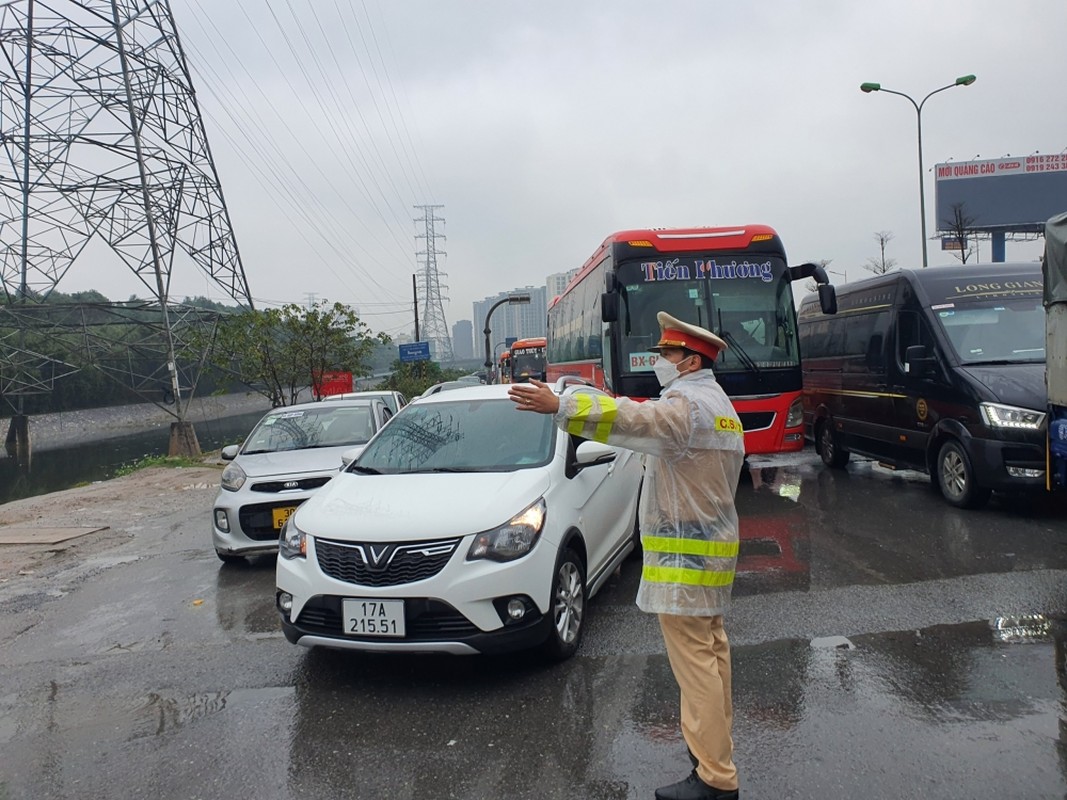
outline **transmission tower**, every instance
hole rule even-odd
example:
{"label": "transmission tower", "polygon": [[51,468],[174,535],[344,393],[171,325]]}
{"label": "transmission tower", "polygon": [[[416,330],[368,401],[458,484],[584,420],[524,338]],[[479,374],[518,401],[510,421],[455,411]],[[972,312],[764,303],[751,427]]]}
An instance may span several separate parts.
{"label": "transmission tower", "polygon": [[442,205],[423,205],[414,207],[423,210],[424,216],[414,221],[424,223],[424,233],[416,234],[416,239],[426,239],[426,249],[416,254],[423,257],[421,273],[417,285],[419,300],[422,306],[422,338],[431,343],[438,363],[450,364],[454,362],[454,356],[451,339],[444,313],[442,301],[448,299],[442,292],[448,288],[441,280],[446,275],[438,270],[437,255],[447,255],[444,251],[436,249],[436,239],[445,239],[444,235],[436,232],[435,223],[446,221],[433,213]]}
{"label": "transmission tower", "polygon": [[163,378],[177,401],[172,413],[184,421],[174,339],[168,307],[172,271],[182,253],[236,300],[251,307],[252,301],[176,27],[168,0],[11,0],[0,5],[0,147],[12,171],[0,173],[0,276],[7,305],[40,302],[50,294],[94,236],[104,240],[156,299],[162,314],[161,336],[167,358]]}

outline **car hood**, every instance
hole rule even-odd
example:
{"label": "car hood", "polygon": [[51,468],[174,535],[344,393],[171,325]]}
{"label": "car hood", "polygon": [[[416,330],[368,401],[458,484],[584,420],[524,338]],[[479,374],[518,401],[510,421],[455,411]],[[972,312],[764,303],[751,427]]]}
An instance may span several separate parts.
{"label": "car hood", "polygon": [[368,475],[343,473],[321,489],[297,511],[296,525],[306,533],[316,537],[354,541],[406,541],[461,536],[491,529],[505,523],[543,495],[549,487],[548,468],[540,467],[501,473],[455,473]]}
{"label": "car hood", "polygon": [[982,365],[966,367],[964,371],[988,389],[998,402],[1008,405],[1037,410],[1044,410],[1047,405],[1047,392],[1045,384],[1045,363],[1027,363],[1026,364]]}
{"label": "car hood", "polygon": [[267,453],[239,455],[236,461],[249,478],[257,478],[304,473],[311,473],[338,470],[342,467],[341,454],[354,450],[359,454],[365,445],[346,445],[331,447],[313,448]]}

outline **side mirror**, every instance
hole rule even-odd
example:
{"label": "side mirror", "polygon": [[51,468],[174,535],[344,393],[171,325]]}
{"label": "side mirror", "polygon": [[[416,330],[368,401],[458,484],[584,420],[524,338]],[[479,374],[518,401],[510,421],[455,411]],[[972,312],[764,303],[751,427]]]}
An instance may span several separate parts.
{"label": "side mirror", "polygon": [[585,440],[576,447],[575,459],[576,465],[580,468],[610,463],[616,459],[617,454],[615,448],[602,443],[589,440]]}
{"label": "side mirror", "polygon": [[618,304],[619,299],[618,294],[611,292],[606,292],[601,295],[601,318],[603,322],[616,322],[618,319]]}
{"label": "side mirror", "polygon": [[347,468],[350,464],[356,460],[364,448],[361,446],[359,447],[353,448],[343,451],[341,454],[342,469]]}
{"label": "side mirror", "polygon": [[230,461],[236,457],[240,449],[240,445],[229,445],[221,449],[220,456],[222,460]]}
{"label": "side mirror", "polygon": [[905,353],[905,371],[909,374],[915,375],[923,377],[933,373],[936,362],[935,358],[927,355],[927,348],[923,345],[913,345],[906,348]]}
{"label": "side mirror", "polygon": [[823,314],[836,314],[838,309],[837,304],[835,287],[829,283],[818,284],[818,292],[820,307]]}

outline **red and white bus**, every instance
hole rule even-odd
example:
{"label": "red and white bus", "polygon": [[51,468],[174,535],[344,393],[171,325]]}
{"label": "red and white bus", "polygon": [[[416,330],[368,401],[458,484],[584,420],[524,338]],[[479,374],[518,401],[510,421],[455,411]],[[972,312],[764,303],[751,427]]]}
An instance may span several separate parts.
{"label": "red and white bus", "polygon": [[781,240],[773,229],[762,224],[726,228],[689,228],[622,231],[609,235],[547,311],[547,380],[553,382],[563,375],[579,375],[612,393],[638,399],[658,397],[659,385],[652,369],[656,356],[650,349],[658,340],[657,312],[665,311],[682,320],[711,329],[729,343],[714,365],[717,379],[732,400],[744,427],[747,454],[802,450],[804,443],[801,401],[801,372],[792,282],[814,277],[827,314],[833,312],[834,292],[822,267],[810,263],[789,268]]}
{"label": "red and white bus", "polygon": [[516,340],[510,347],[511,361],[511,383],[527,382],[532,378],[542,381],[546,379],[546,350],[547,342],[546,337],[534,337]]}

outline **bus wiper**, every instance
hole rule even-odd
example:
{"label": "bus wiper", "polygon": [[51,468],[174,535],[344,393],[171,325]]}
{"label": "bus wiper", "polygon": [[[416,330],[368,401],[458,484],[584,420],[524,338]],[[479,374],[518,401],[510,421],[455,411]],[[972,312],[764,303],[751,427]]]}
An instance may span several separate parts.
{"label": "bus wiper", "polygon": [[760,370],[756,364],[733,335],[732,332],[721,330],[722,337],[732,348],[736,349],[738,359],[746,369],[758,375],[760,374]]}

